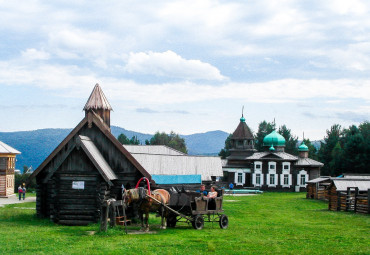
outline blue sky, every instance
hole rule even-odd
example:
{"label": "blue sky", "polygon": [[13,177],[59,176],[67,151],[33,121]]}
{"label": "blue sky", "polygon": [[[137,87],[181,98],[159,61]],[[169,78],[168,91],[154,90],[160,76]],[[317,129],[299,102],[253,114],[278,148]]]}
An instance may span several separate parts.
{"label": "blue sky", "polygon": [[72,128],[84,117],[82,109],[95,84],[99,83],[114,109],[110,124],[145,133],[161,131],[189,134],[214,130],[233,132],[239,121],[243,104],[247,124],[256,132],[259,121],[276,119],[277,125],[286,124],[295,135],[302,137],[302,133],[311,140],[322,139],[330,126],[337,123],[345,127],[370,119],[370,5],[368,1],[281,1],[206,1],[156,1],[149,4],[145,1],[74,1],[73,5],[65,1],[0,1],[0,131],[14,131],[47,128]]}

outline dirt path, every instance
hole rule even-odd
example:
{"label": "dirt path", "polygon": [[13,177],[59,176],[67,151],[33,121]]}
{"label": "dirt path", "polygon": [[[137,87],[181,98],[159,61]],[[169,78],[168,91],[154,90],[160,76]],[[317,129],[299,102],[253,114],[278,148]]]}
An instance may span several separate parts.
{"label": "dirt path", "polygon": [[36,201],[36,197],[27,197],[27,194],[25,200],[20,200],[18,199],[18,195],[14,196],[13,196],[6,198],[0,198],[0,207],[3,207],[4,205],[11,204],[17,204],[27,202],[34,202]]}

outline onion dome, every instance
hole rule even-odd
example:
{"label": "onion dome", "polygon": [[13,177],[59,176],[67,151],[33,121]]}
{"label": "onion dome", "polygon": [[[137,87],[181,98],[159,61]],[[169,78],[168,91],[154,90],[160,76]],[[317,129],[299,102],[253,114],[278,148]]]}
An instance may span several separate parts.
{"label": "onion dome", "polygon": [[309,150],[308,147],[308,145],[307,147],[303,141],[302,144],[298,147],[298,151],[308,151]]}
{"label": "onion dome", "polygon": [[263,140],[263,146],[285,146],[286,141],[284,137],[283,136],[279,134],[274,130],[270,134],[266,135],[264,139]]}
{"label": "onion dome", "polygon": [[274,146],[272,144],[271,147],[270,146],[269,151],[274,152],[275,150]]}

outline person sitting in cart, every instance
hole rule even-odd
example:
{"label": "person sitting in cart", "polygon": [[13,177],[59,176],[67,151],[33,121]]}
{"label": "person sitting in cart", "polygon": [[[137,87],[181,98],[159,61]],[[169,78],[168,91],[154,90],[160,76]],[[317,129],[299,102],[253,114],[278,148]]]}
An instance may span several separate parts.
{"label": "person sitting in cart", "polygon": [[195,192],[201,193],[206,196],[208,195],[208,191],[205,189],[205,185],[203,184],[201,184],[200,189]]}
{"label": "person sitting in cart", "polygon": [[217,197],[217,193],[216,188],[217,187],[213,186],[212,185],[211,190],[208,194],[207,197],[209,198],[213,198]]}

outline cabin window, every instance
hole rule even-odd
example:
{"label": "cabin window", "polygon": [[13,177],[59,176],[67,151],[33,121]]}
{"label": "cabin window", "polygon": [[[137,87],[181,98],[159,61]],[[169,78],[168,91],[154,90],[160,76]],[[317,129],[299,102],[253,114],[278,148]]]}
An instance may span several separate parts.
{"label": "cabin window", "polygon": [[288,174],[284,174],[284,185],[289,185],[289,175]]}
{"label": "cabin window", "polygon": [[261,183],[261,174],[256,174],[256,184],[260,185]]}
{"label": "cabin window", "polygon": [[0,170],[6,170],[7,168],[7,158],[0,158]]}
{"label": "cabin window", "polygon": [[259,163],[257,166],[256,164],[256,169],[261,169],[261,165]]}
{"label": "cabin window", "polygon": [[275,185],[275,176],[276,175],[272,174],[270,176],[270,185]]}
{"label": "cabin window", "polygon": [[289,170],[289,165],[284,165],[284,169],[287,170]]}
{"label": "cabin window", "polygon": [[275,165],[270,165],[270,169],[275,169]]}

